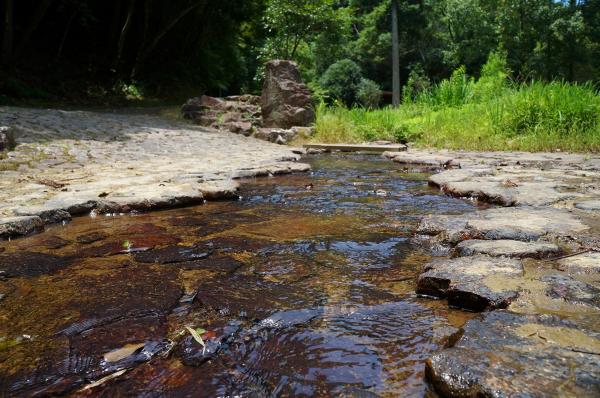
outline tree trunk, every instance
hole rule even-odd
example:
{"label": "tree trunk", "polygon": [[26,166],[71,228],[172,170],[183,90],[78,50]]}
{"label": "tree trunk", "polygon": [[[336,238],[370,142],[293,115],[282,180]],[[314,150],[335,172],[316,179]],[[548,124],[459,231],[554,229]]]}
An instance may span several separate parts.
{"label": "tree trunk", "polygon": [[123,50],[126,38],[131,22],[135,6],[135,0],[130,0],[129,9],[128,9],[126,18],[120,33],[117,45],[117,49],[113,63],[113,69],[117,69],[119,64],[121,60]]}
{"label": "tree trunk", "polygon": [[2,64],[6,66],[9,65],[12,59],[13,47],[13,0],[5,0],[5,8],[4,23],[5,23],[3,35],[2,48]]}
{"label": "tree trunk", "polygon": [[392,0],[392,68],[393,78],[392,103],[393,107],[398,107],[400,103],[400,92],[399,57],[399,49],[398,26],[398,7],[397,0]]}
{"label": "tree trunk", "polygon": [[18,58],[22,53],[29,42],[33,34],[37,29],[46,14],[47,11],[53,0],[41,0],[32,19],[30,23],[27,27],[22,37],[16,50],[15,57]]}
{"label": "tree trunk", "polygon": [[130,76],[133,80],[137,74],[143,63],[156,46],[165,35],[183,18],[190,12],[202,4],[205,0],[201,0],[194,3],[180,12],[180,13],[171,19],[158,33],[154,38],[147,46],[143,42],[140,48]]}

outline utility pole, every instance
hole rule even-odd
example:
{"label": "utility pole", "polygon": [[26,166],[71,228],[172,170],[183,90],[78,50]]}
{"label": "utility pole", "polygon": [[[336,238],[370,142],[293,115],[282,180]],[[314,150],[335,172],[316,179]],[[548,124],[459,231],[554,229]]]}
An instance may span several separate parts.
{"label": "utility pole", "polygon": [[397,0],[392,0],[391,6],[392,8],[392,61],[393,84],[392,101],[393,107],[398,107],[400,104],[400,98],[399,53],[398,24],[398,7]]}

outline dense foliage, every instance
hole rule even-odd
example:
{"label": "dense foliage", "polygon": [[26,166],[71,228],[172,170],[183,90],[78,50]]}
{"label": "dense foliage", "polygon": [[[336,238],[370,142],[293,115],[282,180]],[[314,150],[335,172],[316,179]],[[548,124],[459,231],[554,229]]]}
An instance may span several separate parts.
{"label": "dense foliage", "polygon": [[459,149],[492,150],[520,150],[545,151],[557,149],[575,151],[600,151],[600,94],[590,83],[544,82],[516,82],[508,79],[506,58],[500,53],[492,53],[477,79],[466,76],[464,67],[458,68],[451,76],[407,99],[399,109],[388,108],[373,111],[359,107],[349,108],[341,106],[333,107],[319,106],[318,112],[316,140],[327,142],[359,142],[380,139],[415,142],[421,145]]}
{"label": "dense foliage", "polygon": [[75,99],[101,100],[120,95],[139,98],[144,91],[165,98],[183,90],[219,92],[237,92],[251,84],[258,64],[255,44],[263,29],[261,20],[265,6],[263,1],[213,0],[124,0],[114,1],[92,0],[2,0],[2,34],[0,94],[13,98],[46,97],[50,95]]}
{"label": "dense foliage", "polygon": [[[169,2],[154,0],[2,0],[2,77],[0,91],[7,98],[44,96],[48,93],[103,98],[112,93],[138,98],[145,93],[164,98],[184,92],[220,94],[257,91],[260,87],[261,64],[270,57],[289,58],[298,62],[305,78],[318,95],[330,103],[337,99],[350,106],[357,103],[372,107],[377,101],[374,82],[383,90],[384,100],[388,101],[391,87],[391,0],[176,0]],[[453,82],[473,76],[477,78],[490,53],[502,53],[506,61],[506,75],[515,82],[540,81],[599,82],[600,75],[600,0],[398,0],[400,36],[399,51],[404,102],[413,101],[420,93],[450,77],[447,86],[439,89],[433,101],[446,101],[448,95],[457,101],[464,101]],[[346,59],[358,65],[361,83],[356,83],[354,92],[340,94],[323,85],[331,67]]]}

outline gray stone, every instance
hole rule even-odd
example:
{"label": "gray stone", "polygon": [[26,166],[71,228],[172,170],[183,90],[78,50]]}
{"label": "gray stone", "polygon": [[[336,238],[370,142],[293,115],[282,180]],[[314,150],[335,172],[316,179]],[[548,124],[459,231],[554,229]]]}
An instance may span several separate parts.
{"label": "gray stone", "polygon": [[574,274],[595,274],[600,273],[600,252],[587,252],[579,255],[562,259],[558,261],[558,268],[563,271]]}
{"label": "gray stone", "polygon": [[580,233],[589,229],[578,217],[569,211],[550,208],[517,207],[519,208],[509,208],[491,209],[479,212],[467,221],[466,229],[471,237],[482,239],[506,239],[526,241],[537,240],[544,235],[565,236]]}
{"label": "gray stone", "polygon": [[591,211],[600,211],[600,200],[590,200],[586,201],[576,202],[575,207],[582,210]]}
{"label": "gray stone", "polygon": [[438,259],[429,263],[424,267],[424,271],[419,277],[417,283],[417,293],[439,297],[446,297],[451,306],[477,311],[500,308],[505,308],[518,296],[518,292],[510,289],[493,289],[486,284],[486,277],[500,275],[510,278],[523,276],[523,268],[520,261],[506,258],[496,258],[485,256],[472,256],[453,259]]}
{"label": "gray stone", "polygon": [[37,216],[41,218],[44,222],[46,224],[60,223],[71,220],[71,214],[67,211],[63,209],[50,206],[31,206],[29,207],[25,207],[15,210],[15,214],[21,216]]}
{"label": "gray stone", "polygon": [[600,289],[581,281],[574,279],[570,276],[565,274],[555,274],[542,277],[540,280],[549,286],[546,289],[546,295],[554,299],[560,299],[570,303],[587,305],[600,309]]}
{"label": "gray stone", "polygon": [[39,216],[21,216],[19,217],[12,217],[0,218],[0,239],[7,239],[15,237],[27,235],[31,233],[40,231],[44,229],[44,222]]}
{"label": "gray stone", "polygon": [[559,247],[553,244],[536,242],[525,242],[513,240],[468,240],[459,243],[456,248],[456,252],[461,256],[470,256],[478,254],[483,254],[497,257],[501,256],[521,258],[529,257],[536,258],[541,258],[558,255],[560,251]]}
{"label": "gray stone", "polygon": [[426,360],[426,376],[439,394],[445,397],[535,397],[566,396],[589,397],[600,395],[600,334],[583,329],[572,323],[553,316],[543,315],[525,316],[502,311],[486,313],[482,318],[469,321],[453,346]]}
{"label": "gray stone", "polygon": [[385,152],[383,155],[388,158],[397,163],[404,164],[438,167],[441,168],[445,168],[460,167],[460,162],[449,156],[435,153],[424,153],[402,152]]}

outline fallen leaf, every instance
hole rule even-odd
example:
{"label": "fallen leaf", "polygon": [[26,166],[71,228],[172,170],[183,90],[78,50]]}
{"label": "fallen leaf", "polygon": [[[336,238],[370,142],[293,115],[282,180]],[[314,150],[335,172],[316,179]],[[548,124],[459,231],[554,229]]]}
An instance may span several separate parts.
{"label": "fallen leaf", "polygon": [[[197,331],[190,327],[186,326],[185,327],[196,341],[203,346],[203,354],[206,347],[204,342],[198,331]],[[207,331],[201,328],[197,330],[201,331],[200,332],[200,333],[204,333]]]}
{"label": "fallen leaf", "polygon": [[104,360],[107,362],[116,362],[128,357],[144,346],[144,343],[140,343],[138,344],[128,344],[118,349],[109,352],[104,355]]}
{"label": "fallen leaf", "polygon": [[80,391],[85,391],[103,384],[105,382],[120,376],[125,373],[128,369],[123,369],[118,371],[100,379],[83,387]]}

